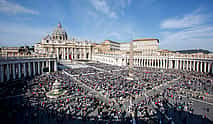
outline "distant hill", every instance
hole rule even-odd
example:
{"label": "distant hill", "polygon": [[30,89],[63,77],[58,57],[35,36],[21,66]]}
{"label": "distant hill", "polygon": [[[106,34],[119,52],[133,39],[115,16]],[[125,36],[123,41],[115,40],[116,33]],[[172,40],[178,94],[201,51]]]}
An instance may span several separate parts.
{"label": "distant hill", "polygon": [[179,50],[174,52],[184,53],[182,54],[186,53],[185,54],[200,53],[205,53],[203,54],[213,53],[211,51],[200,49],[193,49],[189,50]]}

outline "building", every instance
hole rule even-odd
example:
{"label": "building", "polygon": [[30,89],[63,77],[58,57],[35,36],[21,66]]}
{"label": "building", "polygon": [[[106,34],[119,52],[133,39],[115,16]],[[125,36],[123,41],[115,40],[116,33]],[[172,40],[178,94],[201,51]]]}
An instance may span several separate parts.
{"label": "building", "polygon": [[72,60],[90,60],[97,61],[109,64],[121,66],[128,66],[130,63],[130,44],[133,43],[133,56],[131,60],[133,59],[133,67],[148,67],[153,68],[172,69],[201,72],[208,73],[213,73],[213,58],[212,54],[192,53],[194,54],[184,54],[172,51],[161,49],[159,47],[159,39],[153,38],[145,38],[132,40],[131,42],[121,43],[110,40],[106,40],[100,44],[96,43],[92,43],[87,40],[82,41],[72,38],[74,39],[69,40],[67,34],[60,23],[59,23],[57,27],[50,36],[49,34],[39,42],[40,43],[35,44],[35,53],[40,55],[45,54],[49,56],[54,56],[57,58],[57,62],[67,61]]}
{"label": "building", "polygon": [[29,47],[1,47],[0,50],[0,56],[17,56],[15,57],[20,56],[26,56],[31,55],[32,51],[31,52]]}
{"label": "building", "polygon": [[73,37],[70,41],[68,38],[66,31],[63,29],[61,24],[59,23],[57,27],[50,36],[49,33],[47,36],[42,39],[39,43],[35,44],[35,53],[38,54],[46,54],[50,56],[55,56],[59,62],[65,61],[80,60],[91,60],[92,58],[92,49],[93,45],[92,45],[91,41],[85,40],[81,41],[74,38]]}

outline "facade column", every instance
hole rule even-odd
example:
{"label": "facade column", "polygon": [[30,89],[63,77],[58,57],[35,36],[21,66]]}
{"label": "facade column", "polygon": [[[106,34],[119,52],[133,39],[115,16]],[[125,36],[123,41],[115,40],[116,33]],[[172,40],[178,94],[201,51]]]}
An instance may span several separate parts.
{"label": "facade column", "polygon": [[165,69],[169,68],[168,67],[168,59],[166,59],[165,64]]}
{"label": "facade column", "polygon": [[159,68],[159,61],[158,57],[156,61],[157,65],[157,68]]}
{"label": "facade column", "polygon": [[43,72],[44,66],[44,62],[42,60],[41,65],[41,74],[45,73]]}
{"label": "facade column", "polygon": [[35,72],[36,70],[35,66],[35,62],[33,62],[33,76],[37,73]]}
{"label": "facade column", "polygon": [[38,63],[38,73],[40,76],[41,73],[41,71],[40,68],[41,70],[40,65],[40,60]]}
{"label": "facade column", "polygon": [[163,67],[165,70],[165,59],[163,59]]}
{"label": "facade column", "polygon": [[27,72],[26,67],[26,63],[23,63],[24,76],[25,78],[27,76],[26,73]]}
{"label": "facade column", "polygon": [[179,60],[175,60],[175,69],[178,69],[177,62]]}
{"label": "facade column", "polygon": [[197,65],[196,70],[198,73],[199,69],[199,62],[196,62]]}
{"label": "facade column", "polygon": [[183,60],[183,70],[185,70],[185,60]]}
{"label": "facade column", "polygon": [[68,48],[66,48],[66,60],[68,60]]}
{"label": "facade column", "polygon": [[29,77],[33,75],[30,74],[32,74],[31,69],[31,64],[32,63],[28,62],[28,69]]}
{"label": "facade column", "polygon": [[57,60],[59,60],[59,48],[56,48],[56,49],[57,54],[56,52]]}
{"label": "facade column", "polygon": [[196,64],[194,60],[193,63],[193,71],[196,71]]}
{"label": "facade column", "polygon": [[213,64],[211,63],[210,62],[211,67],[210,65],[210,71],[211,69],[210,73],[213,74]]}
{"label": "facade column", "polygon": [[173,60],[170,60],[170,68],[173,69]]}
{"label": "facade column", "polygon": [[206,71],[207,66],[207,62],[204,62],[204,71],[206,74],[207,69]]}
{"label": "facade column", "polygon": [[200,68],[200,72],[203,72],[203,62],[201,60]]}
{"label": "facade column", "polygon": [[189,68],[191,72],[192,70],[192,61],[189,61]]}
{"label": "facade column", "polygon": [[74,58],[74,48],[72,48],[72,61]]}
{"label": "facade column", "polygon": [[65,57],[65,48],[62,48],[62,58],[64,61]]}
{"label": "facade column", "polygon": [[211,71],[211,63],[209,61],[208,65],[208,69],[207,72],[210,73]]}
{"label": "facade column", "polygon": [[54,71],[57,71],[57,63],[58,62],[54,61]]}
{"label": "facade column", "polygon": [[49,59],[48,62],[49,72],[51,72],[51,61]]}
{"label": "facade column", "polygon": [[141,65],[143,68],[143,57],[141,60]]}
{"label": "facade column", "polygon": [[4,82],[4,65],[0,65],[0,81],[3,82]]}
{"label": "facade column", "polygon": [[183,70],[183,60],[180,60],[180,70]]}
{"label": "facade column", "polygon": [[21,68],[21,64],[19,62],[18,67],[18,77],[20,80],[21,76],[21,71],[22,73]]}
{"label": "facade column", "polygon": [[10,78],[10,73],[9,68],[9,64],[6,65],[7,77],[7,82]]}
{"label": "facade column", "polygon": [[175,60],[175,69],[178,69],[178,64],[177,66],[178,60]]}
{"label": "facade column", "polygon": [[186,64],[186,70],[189,70],[189,61],[187,59]]}
{"label": "facade column", "polygon": [[14,81],[16,78],[16,73],[14,72],[16,72],[15,68],[15,64],[12,64],[12,71]]}

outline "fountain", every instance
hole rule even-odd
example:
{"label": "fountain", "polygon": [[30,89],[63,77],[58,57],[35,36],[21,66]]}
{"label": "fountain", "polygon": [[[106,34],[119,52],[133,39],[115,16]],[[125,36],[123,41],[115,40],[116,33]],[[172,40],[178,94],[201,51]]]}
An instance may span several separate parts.
{"label": "fountain", "polygon": [[58,98],[58,97],[63,95],[67,92],[65,91],[67,90],[61,89],[61,83],[57,81],[59,80],[55,80],[55,82],[53,84],[52,90],[46,93],[46,96],[49,98]]}

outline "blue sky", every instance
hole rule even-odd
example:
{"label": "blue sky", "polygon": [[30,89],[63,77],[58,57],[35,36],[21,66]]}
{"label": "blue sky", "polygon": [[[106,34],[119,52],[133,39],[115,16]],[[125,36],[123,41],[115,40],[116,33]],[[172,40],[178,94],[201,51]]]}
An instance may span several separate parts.
{"label": "blue sky", "polygon": [[213,0],[0,0],[0,46],[9,46],[32,45],[40,41],[44,37],[55,29],[59,20],[62,24],[63,28],[67,31],[69,38],[74,37],[91,40],[95,42],[101,42],[107,39],[123,42],[131,41],[131,40],[139,38],[158,38],[160,41],[160,48],[172,50],[191,49],[198,49],[196,48],[207,49],[213,51]]}

